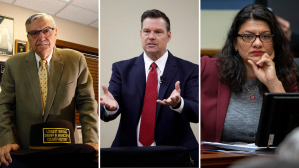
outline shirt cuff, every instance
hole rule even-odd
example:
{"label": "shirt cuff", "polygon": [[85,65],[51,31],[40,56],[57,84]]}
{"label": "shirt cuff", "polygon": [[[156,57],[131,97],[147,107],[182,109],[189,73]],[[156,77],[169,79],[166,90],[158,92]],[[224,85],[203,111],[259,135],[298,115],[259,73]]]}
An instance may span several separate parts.
{"label": "shirt cuff", "polygon": [[115,114],[115,112],[116,114],[119,109],[119,105],[117,105],[117,109],[114,111],[110,111],[105,108],[105,106],[103,106],[105,110],[105,116],[107,117]]}
{"label": "shirt cuff", "polygon": [[174,109],[170,106],[169,106],[172,110],[177,112],[181,114],[184,106],[184,100],[181,96],[181,104],[179,108]]}

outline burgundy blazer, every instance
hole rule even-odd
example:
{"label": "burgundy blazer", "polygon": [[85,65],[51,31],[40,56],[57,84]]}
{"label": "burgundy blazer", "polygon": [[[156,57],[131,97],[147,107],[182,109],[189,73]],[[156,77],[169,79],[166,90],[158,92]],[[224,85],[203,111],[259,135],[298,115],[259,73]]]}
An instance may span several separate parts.
{"label": "burgundy blazer", "polygon": [[[231,93],[231,89],[226,85],[220,82],[219,78],[216,64],[220,65],[219,58],[210,58],[207,56],[203,56],[201,59],[201,141],[219,142],[221,137],[225,119],[230,98]],[[285,92],[298,92],[297,83],[295,83]]]}

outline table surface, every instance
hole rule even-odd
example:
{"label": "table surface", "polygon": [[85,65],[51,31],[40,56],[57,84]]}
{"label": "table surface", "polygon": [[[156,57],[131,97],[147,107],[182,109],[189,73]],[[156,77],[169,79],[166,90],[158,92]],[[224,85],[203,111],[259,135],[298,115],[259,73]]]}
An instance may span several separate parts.
{"label": "table surface", "polygon": [[[203,152],[201,155],[201,168],[226,168],[230,166],[232,164],[242,159],[250,157],[256,156],[258,155],[245,154],[231,153],[215,152],[207,151],[203,151]],[[265,156],[272,156],[270,155],[262,155]]]}

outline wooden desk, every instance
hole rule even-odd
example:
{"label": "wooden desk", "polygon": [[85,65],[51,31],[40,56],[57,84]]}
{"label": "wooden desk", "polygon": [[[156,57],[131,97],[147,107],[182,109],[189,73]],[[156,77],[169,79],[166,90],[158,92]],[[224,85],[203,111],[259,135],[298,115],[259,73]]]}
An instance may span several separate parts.
{"label": "wooden desk", "polygon": [[244,154],[225,153],[219,152],[210,152],[204,151],[201,155],[201,168],[226,168],[237,161],[238,161],[247,157],[250,157],[254,155]]}

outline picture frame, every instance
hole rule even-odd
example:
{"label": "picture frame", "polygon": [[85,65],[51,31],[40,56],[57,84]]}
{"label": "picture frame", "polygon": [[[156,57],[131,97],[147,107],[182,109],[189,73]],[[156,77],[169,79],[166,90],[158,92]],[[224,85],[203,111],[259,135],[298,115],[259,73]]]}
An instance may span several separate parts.
{"label": "picture frame", "polygon": [[29,45],[27,41],[17,40],[16,38],[15,43],[15,54],[23,52],[28,52],[29,50]]}
{"label": "picture frame", "polygon": [[0,55],[12,56],[14,52],[14,18],[2,15],[0,15]]}
{"label": "picture frame", "polygon": [[5,62],[1,61],[0,62],[0,87],[2,83],[2,76],[4,72],[5,66]]}

